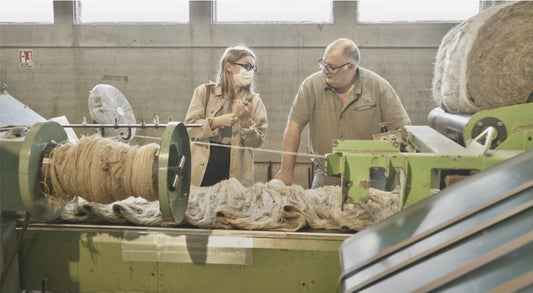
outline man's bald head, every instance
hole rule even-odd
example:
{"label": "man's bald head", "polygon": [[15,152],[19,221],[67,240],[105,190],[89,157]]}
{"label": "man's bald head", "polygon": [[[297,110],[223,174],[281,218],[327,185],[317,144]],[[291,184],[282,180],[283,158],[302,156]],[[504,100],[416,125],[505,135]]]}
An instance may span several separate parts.
{"label": "man's bald head", "polygon": [[356,44],[352,40],[344,38],[340,38],[330,43],[327,47],[325,51],[329,54],[339,55],[342,56],[348,60],[352,61],[358,66],[360,59],[360,52]]}

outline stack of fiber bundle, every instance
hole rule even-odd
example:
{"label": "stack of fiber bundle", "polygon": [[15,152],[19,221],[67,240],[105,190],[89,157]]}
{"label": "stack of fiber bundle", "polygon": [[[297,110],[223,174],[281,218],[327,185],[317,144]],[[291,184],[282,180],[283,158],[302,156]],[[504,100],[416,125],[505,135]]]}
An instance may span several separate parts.
{"label": "stack of fiber bundle", "polygon": [[448,32],[444,37],[437,53],[433,83],[433,99],[440,107],[449,112],[459,114],[472,114],[478,111],[525,103],[533,101],[533,1],[519,1],[492,7],[465,21]]}

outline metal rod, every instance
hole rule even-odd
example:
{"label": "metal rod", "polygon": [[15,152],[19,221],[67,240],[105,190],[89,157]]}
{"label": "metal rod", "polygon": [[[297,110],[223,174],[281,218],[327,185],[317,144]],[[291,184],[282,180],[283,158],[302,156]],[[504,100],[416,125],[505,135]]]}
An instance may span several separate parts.
{"label": "metal rod", "polygon": [[[140,124],[69,124],[61,125],[65,128],[79,128],[94,127],[115,128],[148,128],[152,127],[156,128],[161,127],[165,127],[169,125],[167,124],[150,124],[142,123]],[[203,125],[199,124],[185,124],[185,127],[200,127]]]}
{"label": "metal rod", "polygon": [[[154,128],[165,127],[169,124],[146,124],[143,123],[139,124],[65,124],[60,126],[66,128]],[[7,125],[1,128],[7,129],[15,127],[31,127],[31,125]],[[185,127],[201,127],[203,124],[185,124]]]}

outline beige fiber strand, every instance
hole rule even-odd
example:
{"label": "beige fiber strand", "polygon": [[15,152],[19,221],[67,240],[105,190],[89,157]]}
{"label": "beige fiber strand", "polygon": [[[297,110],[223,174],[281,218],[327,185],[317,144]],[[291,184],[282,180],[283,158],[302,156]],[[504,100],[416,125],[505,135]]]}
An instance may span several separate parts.
{"label": "beige fiber strand", "polygon": [[206,142],[194,141],[193,143],[200,145],[205,145],[222,147],[240,149],[245,150],[249,150],[265,152],[274,153],[285,155],[285,154],[298,156],[302,156],[306,157],[313,158],[325,159],[327,157],[323,155],[317,155],[305,153],[292,152],[284,151],[270,150],[266,149],[249,147],[230,145],[219,144],[210,142]]}
{"label": "beige fiber strand", "polygon": [[[323,155],[318,155],[306,153],[293,152],[274,150],[267,149],[261,148],[248,147],[232,145],[219,144],[215,143],[207,142],[195,141],[191,142],[200,145],[211,146],[215,146],[245,150],[250,150],[260,152],[274,153],[276,154],[301,156],[305,157],[314,158],[324,159],[327,157]],[[155,140],[161,140],[157,137],[145,136],[141,136],[137,135],[136,137],[141,138]]]}
{"label": "beige fiber strand", "polygon": [[[304,229],[321,230],[336,230],[345,232],[358,231],[399,211],[399,192],[388,192],[370,188],[368,197],[362,198],[362,203],[354,204],[349,208],[342,209],[342,190],[340,186],[326,186],[315,189],[305,189],[299,185],[286,186],[279,180],[275,179],[265,183],[256,183],[250,187],[243,187],[236,178],[230,178],[209,187],[201,187],[191,186],[190,194],[184,221],[180,226],[210,229],[234,229],[280,231],[299,231]],[[132,224],[154,226],[176,226],[176,224],[164,222],[159,207],[159,201],[147,201],[140,197],[131,197],[107,205],[92,203],[80,198],[75,198],[66,205],[60,217],[63,221],[78,223],[97,223]]]}
{"label": "beige fiber strand", "polygon": [[53,193],[60,198],[69,199],[76,196],[82,197],[88,201],[106,204],[125,199],[131,196],[139,196],[149,200],[157,200],[157,192],[153,184],[152,171],[156,153],[160,147],[156,144],[150,144],[139,147],[130,146],[124,143],[118,142],[108,138],[104,138],[95,135],[88,137],[84,137],[75,144],[70,143],[59,146],[52,150],[50,160],[50,180],[52,185]]}

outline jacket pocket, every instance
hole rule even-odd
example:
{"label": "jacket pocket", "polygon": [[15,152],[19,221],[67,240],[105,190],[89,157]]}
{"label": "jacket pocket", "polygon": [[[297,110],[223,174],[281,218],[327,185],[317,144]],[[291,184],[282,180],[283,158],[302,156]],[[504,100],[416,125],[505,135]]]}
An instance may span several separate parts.
{"label": "jacket pocket", "polygon": [[354,111],[365,111],[372,110],[377,106],[374,104],[371,104],[367,105],[361,105],[354,108]]}

